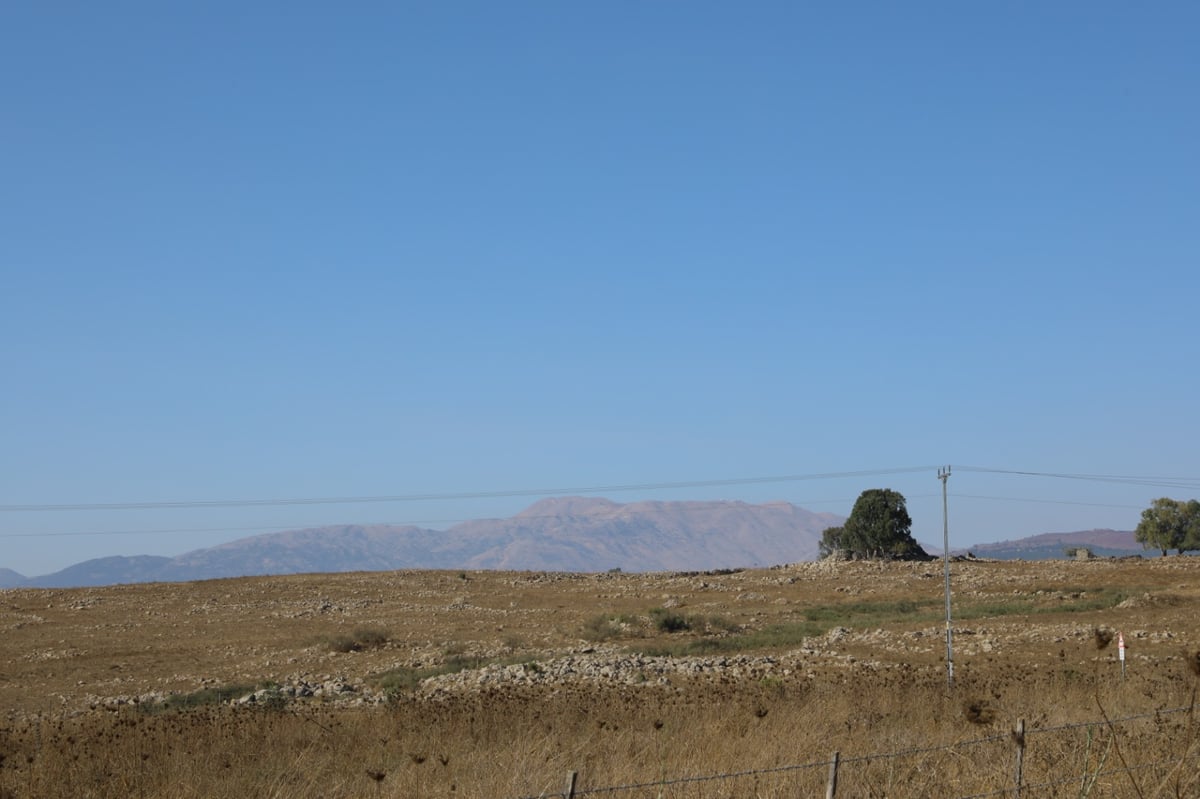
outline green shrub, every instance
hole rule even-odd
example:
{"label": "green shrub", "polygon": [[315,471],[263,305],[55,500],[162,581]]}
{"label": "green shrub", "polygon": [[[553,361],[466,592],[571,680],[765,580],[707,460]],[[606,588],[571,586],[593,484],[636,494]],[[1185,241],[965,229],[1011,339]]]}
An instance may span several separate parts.
{"label": "green shrub", "polygon": [[138,706],[143,713],[154,714],[170,710],[185,710],[223,704],[242,697],[264,687],[273,687],[267,683],[254,684],[242,683],[234,683],[226,685],[210,687],[187,693],[170,695],[160,702],[144,703]]}
{"label": "green shrub", "polygon": [[675,633],[690,630],[692,626],[692,621],[683,615],[664,608],[655,608],[650,611],[650,616],[654,625],[659,631],[667,633]]}

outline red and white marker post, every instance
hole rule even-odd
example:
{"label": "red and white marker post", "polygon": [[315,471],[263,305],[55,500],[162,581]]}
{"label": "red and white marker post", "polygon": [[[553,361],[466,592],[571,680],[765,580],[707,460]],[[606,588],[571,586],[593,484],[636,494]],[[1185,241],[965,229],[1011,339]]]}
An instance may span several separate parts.
{"label": "red and white marker post", "polygon": [[1125,674],[1126,648],[1124,638],[1122,632],[1118,632],[1118,650],[1121,669],[1121,678],[1123,681]]}

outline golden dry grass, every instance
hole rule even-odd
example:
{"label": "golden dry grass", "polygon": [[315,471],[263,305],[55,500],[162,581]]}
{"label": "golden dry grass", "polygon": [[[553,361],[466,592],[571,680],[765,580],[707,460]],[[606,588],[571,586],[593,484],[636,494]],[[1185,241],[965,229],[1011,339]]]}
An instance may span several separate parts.
{"label": "golden dry grass", "polygon": [[[653,575],[406,572],[282,577],[72,590],[11,590],[0,593],[0,699],[8,712],[0,732],[0,797],[332,797],[387,796],[519,797],[562,791],[568,771],[579,771],[578,789],[647,783],[612,796],[717,797],[821,795],[831,752],[843,754],[839,796],[964,796],[1011,788],[1015,745],[1009,735],[1020,718],[1028,725],[1025,778],[1030,783],[1066,782],[1025,794],[1040,796],[1200,796],[1196,718],[1182,709],[1196,701],[1200,558],[1147,561],[954,564],[956,686],[945,687],[941,564],[809,564],[728,574]],[[717,651],[775,655],[778,664],[768,673],[673,674],[638,685],[583,679],[535,685],[501,683],[430,693],[397,692],[386,704],[357,707],[318,699],[259,708],[210,703],[181,711],[113,703],[113,696],[188,695],[203,688],[339,676],[366,686],[396,669],[434,669],[456,658],[552,663],[564,653],[594,647],[640,651]],[[1115,645],[1099,648],[1096,631],[1122,631],[1129,646],[1126,678],[1121,680]],[[652,611],[663,606],[694,623],[676,633],[661,630]],[[588,639],[599,616],[613,623],[602,645]],[[736,778],[679,782],[682,777],[751,772]],[[345,652],[330,642],[362,639],[372,644]],[[1110,726],[1102,721],[1147,715]]]}

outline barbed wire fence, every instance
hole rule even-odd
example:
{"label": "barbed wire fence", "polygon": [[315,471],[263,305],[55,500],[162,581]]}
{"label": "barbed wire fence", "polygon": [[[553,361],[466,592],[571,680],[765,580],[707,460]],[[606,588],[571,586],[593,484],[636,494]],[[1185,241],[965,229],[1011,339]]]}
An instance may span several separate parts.
{"label": "barbed wire fence", "polygon": [[[844,796],[897,795],[879,786],[902,785],[914,796],[936,795],[956,799],[1007,797],[1115,795],[1144,796],[1200,796],[1200,741],[1196,737],[1194,707],[1186,706],[1115,718],[1104,718],[1044,727],[1027,727],[1023,718],[1012,731],[935,746],[918,747],[846,757],[836,750],[829,758],[774,767],[675,777],[618,785],[579,787],[579,771],[568,771],[562,791],[525,795],[519,799],[572,799],[605,796],[663,799],[704,799],[717,796],[796,797],[824,796],[828,799]],[[1146,762],[1127,763],[1117,738],[1139,723],[1150,727],[1142,733],[1161,739],[1163,757]],[[1179,728],[1171,729],[1168,718],[1186,713],[1184,741],[1169,741]],[[1057,746],[1041,742],[1056,738]]]}

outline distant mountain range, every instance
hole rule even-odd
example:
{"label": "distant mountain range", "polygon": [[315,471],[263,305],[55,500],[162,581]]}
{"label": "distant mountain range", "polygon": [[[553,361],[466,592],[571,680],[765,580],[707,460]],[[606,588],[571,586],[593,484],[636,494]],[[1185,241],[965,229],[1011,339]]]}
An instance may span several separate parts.
{"label": "distant mountain range", "polygon": [[469,521],[444,530],[384,525],[341,525],[259,535],[173,557],[117,556],[89,560],[45,576],[27,578],[10,570],[0,570],[0,587],[71,587],[158,581],[182,581],[254,575],[408,569],[489,569],[592,572],[619,569],[627,571],[699,570],[776,564],[816,559],[823,529],[844,522],[844,516],[811,512],[785,502],[754,505],[741,502],[642,502],[619,504],[605,499],[568,497],[542,500],[512,518]]}
{"label": "distant mountain range", "polygon": [[1045,533],[1017,540],[978,544],[969,549],[976,557],[1006,560],[1018,559],[1029,560],[1061,559],[1067,557],[1066,550],[1081,547],[1086,548],[1098,557],[1117,557],[1136,555],[1156,556],[1157,550],[1144,550],[1142,544],[1136,541],[1133,531],[1119,531],[1108,529],[1095,529],[1086,531],[1062,533]]}
{"label": "distant mountain range", "polygon": [[[822,530],[845,522],[843,517],[827,513],[814,513],[785,502],[758,504],[713,501],[617,503],[599,498],[566,497],[543,500],[511,518],[468,521],[445,530],[386,525],[338,525],[253,536],[174,557],[144,556],[114,556],[85,561],[49,575],[30,578],[0,567],[0,587],[79,587],[125,583],[183,581],[257,575],[409,569],[488,569],[595,572],[616,569],[627,571],[692,571],[816,560]],[[1074,533],[1050,533],[1013,541],[976,545],[969,550],[978,557],[1002,559],[1063,559],[1066,547],[1087,546],[1097,557],[1142,553],[1131,532],[1094,530]]]}

